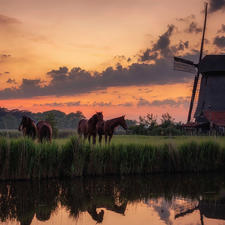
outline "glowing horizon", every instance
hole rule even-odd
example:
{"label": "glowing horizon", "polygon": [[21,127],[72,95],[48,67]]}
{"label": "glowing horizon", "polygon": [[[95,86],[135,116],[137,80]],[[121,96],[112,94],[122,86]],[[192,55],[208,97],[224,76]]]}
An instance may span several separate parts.
{"label": "glowing horizon", "polygon": [[[146,116],[148,112],[159,117],[164,113],[168,113],[177,121],[186,122],[192,90],[194,75],[173,70],[173,56],[179,56],[197,62],[198,60],[204,17],[203,13],[204,5],[202,1],[197,3],[193,0],[186,2],[181,2],[177,0],[163,1],[148,0],[134,1],[125,0],[121,1],[101,1],[79,0],[75,2],[70,0],[42,1],[14,0],[2,3],[0,14],[0,25],[2,32],[0,39],[0,79],[0,99],[1,107],[12,109],[28,110],[32,112],[41,112],[56,109],[67,113],[81,111],[87,117],[91,116],[95,111],[103,111],[106,119],[126,114],[126,119],[136,119],[140,116]],[[225,25],[220,20],[224,15],[225,3],[210,0],[204,49],[204,54],[224,54],[225,46]]]}

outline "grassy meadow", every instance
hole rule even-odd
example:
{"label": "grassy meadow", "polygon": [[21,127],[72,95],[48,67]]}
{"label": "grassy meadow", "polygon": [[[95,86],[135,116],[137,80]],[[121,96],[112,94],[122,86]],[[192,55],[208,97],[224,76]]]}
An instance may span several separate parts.
{"label": "grassy meadow", "polygon": [[[170,136],[155,136],[135,135],[114,135],[111,141],[111,144],[116,144],[114,145],[121,144],[145,144],[158,146],[163,145],[169,143],[176,145],[180,145],[184,143],[196,142],[199,143],[203,142],[212,141],[217,143],[224,147],[225,147],[225,137],[223,136]],[[71,139],[69,138],[64,138],[62,139],[54,139],[54,141],[60,145],[65,143]],[[104,136],[103,136],[101,145],[103,146],[105,145],[105,141]],[[96,146],[99,146],[98,139],[98,135],[96,141]],[[87,139],[85,143],[88,143]]]}
{"label": "grassy meadow", "polygon": [[128,135],[114,135],[110,145],[105,145],[103,138],[101,147],[98,143],[94,146],[86,142],[79,141],[76,134],[72,134],[68,137],[64,138],[53,139],[52,144],[46,142],[42,144],[27,138],[19,137],[11,138],[9,134],[4,136],[0,136],[0,180],[21,179],[36,179],[62,177],[77,177],[95,175],[120,174],[141,174],[165,172],[209,171],[216,170],[224,170],[225,162],[225,137],[219,136],[150,136]]}

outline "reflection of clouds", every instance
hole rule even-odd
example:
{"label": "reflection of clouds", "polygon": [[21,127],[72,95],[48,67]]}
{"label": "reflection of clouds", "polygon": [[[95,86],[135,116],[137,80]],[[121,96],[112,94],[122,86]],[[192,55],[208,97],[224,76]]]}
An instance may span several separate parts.
{"label": "reflection of clouds", "polygon": [[172,222],[176,215],[187,212],[189,210],[193,209],[198,206],[198,200],[194,200],[186,198],[179,197],[175,197],[170,201],[165,200],[165,198],[161,197],[161,198],[145,200],[144,203],[150,207],[154,209],[155,212],[157,212],[161,220],[165,221],[166,224],[172,224]]}
{"label": "reflection of clouds", "polygon": [[157,212],[161,220],[165,221],[166,224],[172,224],[172,218],[169,218],[174,215],[174,212],[172,208],[172,203],[167,201],[162,197],[162,198],[155,199],[151,199],[144,202],[145,204],[154,209],[155,212]]}
{"label": "reflection of clouds", "polygon": [[161,220],[165,221],[167,225],[168,224],[171,224],[172,222],[170,219],[171,212],[170,214],[169,208],[166,207],[168,206],[160,206],[162,207],[158,206],[153,207],[154,209],[158,214]]}

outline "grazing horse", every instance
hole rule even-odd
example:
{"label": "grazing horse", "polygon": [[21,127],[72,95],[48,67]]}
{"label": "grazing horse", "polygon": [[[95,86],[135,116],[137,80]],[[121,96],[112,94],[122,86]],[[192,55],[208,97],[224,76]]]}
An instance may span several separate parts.
{"label": "grazing horse", "polygon": [[124,116],[122,116],[120,117],[108,120],[104,122],[104,126],[102,127],[101,125],[97,124],[98,128],[99,141],[99,145],[100,143],[101,145],[102,135],[105,135],[105,144],[107,144],[107,138],[109,135],[108,144],[109,144],[114,133],[116,127],[121,126],[126,130],[128,129],[127,126],[126,122],[124,118],[126,117]]}
{"label": "grazing horse", "polygon": [[21,123],[20,124],[18,128],[19,131],[22,131],[23,136],[28,136],[29,139],[30,137],[34,140],[36,136],[37,130],[35,122],[29,117],[22,115]]}
{"label": "grazing horse", "polygon": [[82,137],[82,133],[84,136],[84,142],[88,136],[88,138],[89,144],[90,142],[91,136],[93,136],[93,144],[97,143],[96,142],[97,130],[97,123],[99,123],[99,126],[103,126],[104,125],[103,116],[102,112],[96,112],[89,120],[85,119],[81,119],[78,124],[78,129],[77,129],[79,137],[80,140]]}
{"label": "grazing horse", "polygon": [[50,142],[51,144],[52,134],[52,128],[51,124],[47,121],[39,121],[37,124],[38,138],[38,142],[41,142],[42,144],[43,139],[44,139]]}

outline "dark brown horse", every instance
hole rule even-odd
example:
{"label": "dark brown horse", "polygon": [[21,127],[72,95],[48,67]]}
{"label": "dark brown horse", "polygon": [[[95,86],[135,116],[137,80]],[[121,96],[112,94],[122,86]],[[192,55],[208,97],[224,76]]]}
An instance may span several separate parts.
{"label": "dark brown horse", "polygon": [[109,136],[108,144],[110,143],[111,139],[112,138],[116,127],[121,126],[126,130],[128,129],[127,126],[125,119],[125,116],[122,116],[120,117],[108,120],[104,122],[104,126],[102,127],[101,125],[97,124],[98,128],[99,141],[99,145],[100,143],[101,145],[102,135],[105,135],[105,144],[107,144],[107,137]]}
{"label": "dark brown horse", "polygon": [[52,128],[51,124],[47,121],[39,121],[37,124],[38,140],[38,142],[41,142],[42,144],[43,140],[44,139],[50,142],[51,144],[52,134]]}
{"label": "dark brown horse", "polygon": [[103,126],[104,125],[103,116],[102,112],[96,112],[89,120],[85,119],[81,119],[78,124],[78,129],[77,129],[79,137],[79,139],[81,139],[83,134],[84,136],[84,140],[86,140],[88,136],[88,138],[89,144],[90,142],[91,136],[93,136],[93,144],[97,143],[96,142],[97,130],[97,123],[99,123],[99,126]]}
{"label": "dark brown horse", "polygon": [[20,124],[18,128],[19,131],[22,131],[23,136],[28,136],[29,139],[30,137],[34,140],[36,136],[37,130],[35,122],[29,117],[22,115],[21,123]]}

